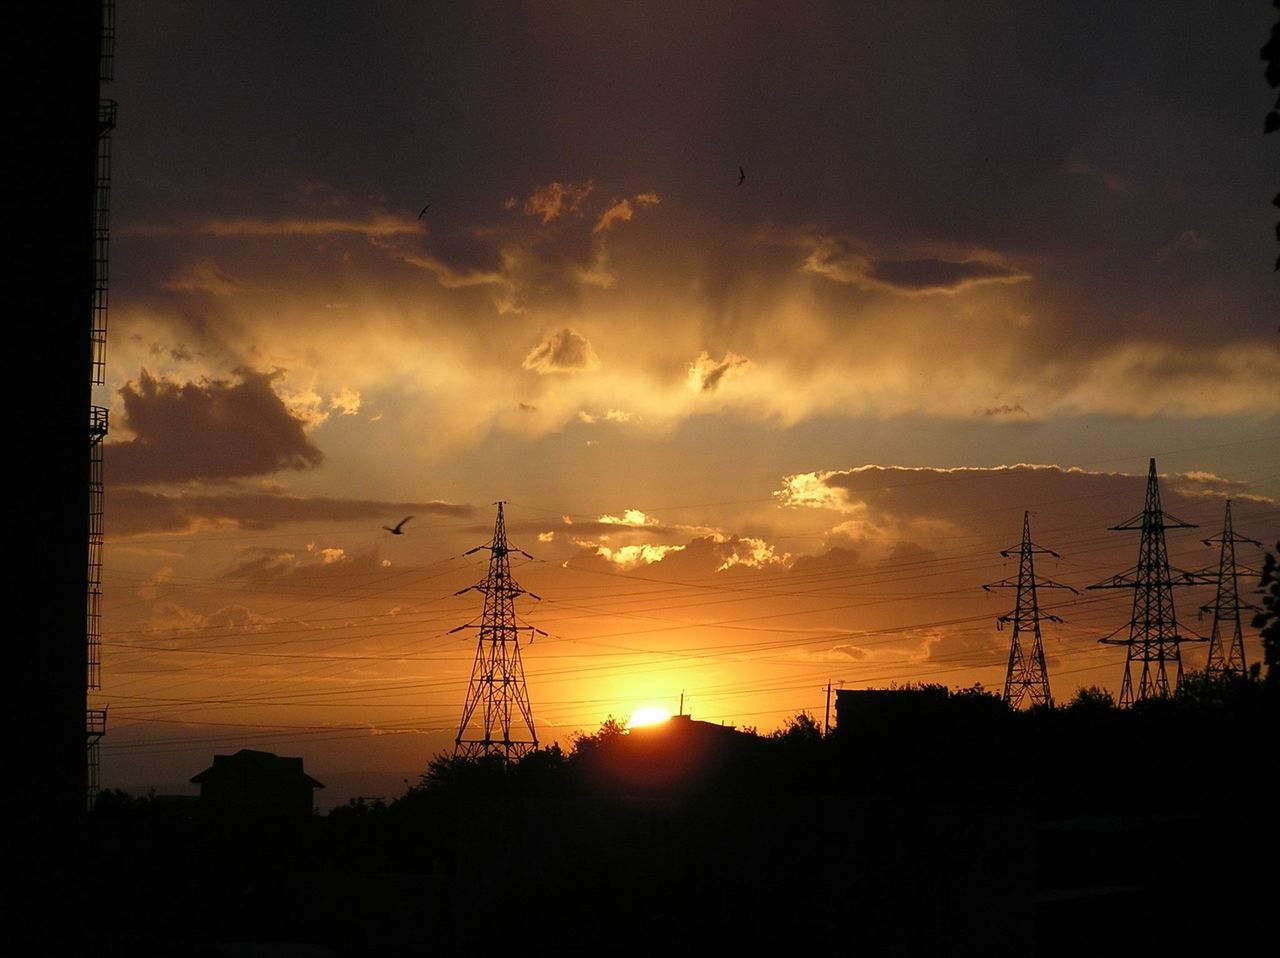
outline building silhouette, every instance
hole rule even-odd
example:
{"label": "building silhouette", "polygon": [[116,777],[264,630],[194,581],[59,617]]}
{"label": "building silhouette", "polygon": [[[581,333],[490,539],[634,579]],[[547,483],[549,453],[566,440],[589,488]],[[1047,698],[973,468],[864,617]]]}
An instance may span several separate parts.
{"label": "building silhouette", "polygon": [[232,755],[215,755],[211,766],[190,779],[191,783],[200,785],[200,802],[212,811],[231,814],[270,817],[308,817],[314,811],[314,790],[325,786],[304,772],[303,758],[278,756],[272,753],[247,749],[242,749]]}
{"label": "building silhouette", "polygon": [[92,321],[95,285],[95,211],[98,189],[101,55],[105,7],[99,0],[69,0],[56,4],[17,4],[7,28],[21,54],[10,74],[16,114],[10,165],[11,199],[7,223],[14,279],[9,306],[12,355],[25,357],[13,396],[18,428],[10,439],[11,479],[23,495],[9,534],[27,553],[12,565],[17,572],[14,593],[29,602],[37,628],[12,643],[17,690],[14,712],[23,722],[11,758],[11,778],[37,790],[38,801],[24,802],[9,826],[14,839],[9,857],[14,873],[27,877],[11,906],[24,919],[13,929],[21,950],[25,934],[37,935],[44,951],[75,951],[86,942],[86,817],[87,761],[86,608],[91,462],[86,446],[86,416],[92,402]]}

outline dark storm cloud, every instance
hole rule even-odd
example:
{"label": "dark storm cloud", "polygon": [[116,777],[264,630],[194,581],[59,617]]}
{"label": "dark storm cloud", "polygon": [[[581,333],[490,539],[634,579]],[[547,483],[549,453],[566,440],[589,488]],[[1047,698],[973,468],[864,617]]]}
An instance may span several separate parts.
{"label": "dark storm cloud", "polygon": [[[1145,477],[1115,473],[1088,473],[1051,466],[1018,465],[992,468],[911,468],[887,466],[869,466],[817,474],[818,487],[837,492],[839,510],[853,503],[864,503],[872,513],[906,519],[952,518],[1005,503],[1015,508],[1020,502],[1032,507],[1041,503],[1077,501],[1082,497],[1114,500],[1121,509],[1126,501],[1142,501]],[[791,504],[801,504],[802,499],[782,497]]]}
{"label": "dark storm cloud", "polygon": [[871,281],[881,283],[896,291],[909,292],[941,292],[957,290],[965,286],[983,282],[1015,282],[1029,278],[1025,273],[1002,265],[970,260],[955,262],[938,259],[917,259],[913,260],[877,260],[872,262],[868,277]]}
{"label": "dark storm cloud", "polygon": [[[485,219],[469,224],[417,229],[416,222],[396,225],[396,221],[369,213],[368,219],[382,228],[363,230],[363,239],[396,259],[432,272],[440,286],[450,289],[489,285],[493,305],[500,313],[520,313],[533,308],[575,307],[584,287],[611,288],[616,282],[609,255],[610,236],[642,210],[660,204],[660,198],[652,191],[618,199],[595,193],[594,185],[553,182],[533,189],[523,206],[509,199],[502,213],[486,212]],[[451,214],[443,210],[438,219],[447,220]]]}
{"label": "dark storm cloud", "polygon": [[290,412],[270,385],[279,374],[240,369],[238,382],[207,380],[182,384],[153,377],[143,369],[138,379],[127,383],[119,390],[124,406],[124,424],[134,435],[134,439],[108,445],[113,482],[136,484],[185,481],[196,479],[227,479],[265,475],[288,469],[310,469],[320,464],[324,456],[305,434],[302,421]]}
{"label": "dark storm cloud", "polygon": [[[354,20],[332,1],[275,6],[268,19],[289,29],[249,30],[243,16],[218,4],[146,5],[133,10],[131,69],[121,71],[118,95],[130,108],[129,157],[113,187],[130,222],[217,224],[220,231],[152,239],[122,231],[119,303],[145,304],[171,324],[198,310],[233,347],[216,369],[263,359],[252,318],[284,295],[296,300],[289,340],[316,327],[307,301],[356,304],[375,327],[425,315],[433,329],[476,331],[473,356],[496,357],[484,313],[528,317],[501,363],[517,362],[544,330],[571,327],[590,337],[611,365],[678,368],[661,347],[739,351],[805,375],[846,367],[853,350],[895,380],[920,373],[919,331],[976,329],[954,350],[963,383],[1034,367],[1040,387],[1017,396],[1034,414],[1258,409],[1275,398],[1240,377],[1256,366],[1264,383],[1277,353],[1256,346],[1274,330],[1266,200],[1274,193],[1269,139],[1258,136],[1257,40],[1269,27],[1268,11],[1248,5],[1071,3],[962,2],[753,4],[748,16],[730,5],[519,4],[391,5]],[[665,299],[643,356],[623,356],[599,327],[615,302]],[[1152,341],[1174,354],[1207,345],[1193,378],[1178,382],[1144,364]],[[807,236],[809,246],[763,251],[749,241],[766,223]],[[811,337],[775,336],[782,313],[810,312]],[[985,388],[956,407],[976,411],[993,404]],[[867,409],[895,411],[871,384]],[[662,195],[661,214],[640,211],[650,190]],[[697,324],[708,334],[690,343],[673,334]],[[855,336],[877,322],[901,335]],[[1219,393],[1200,386],[1215,378],[1233,385]],[[141,295],[128,277],[153,277]]]}
{"label": "dark storm cloud", "polygon": [[867,290],[910,295],[956,292],[971,286],[987,283],[1018,283],[1032,278],[1026,272],[998,262],[973,258],[951,259],[938,257],[892,258],[876,254],[862,241],[853,237],[821,236],[799,242],[812,244],[812,249],[801,268],[806,272]]}
{"label": "dark storm cloud", "polygon": [[[916,534],[949,536],[963,530],[991,530],[994,522],[1004,522],[1012,540],[1023,512],[1030,510],[1036,527],[1064,529],[1060,534],[1087,539],[1142,512],[1147,482],[1146,474],[1095,472],[1051,466],[1021,464],[989,468],[914,468],[875,466],[788,476],[777,495],[786,505],[823,507],[848,518],[845,528],[850,535],[896,534],[906,529],[920,530]],[[1224,499],[1235,499],[1237,528],[1263,531],[1280,520],[1279,502],[1248,493],[1239,485],[1205,472],[1159,478],[1163,508],[1177,517],[1209,529],[1221,527]]]}
{"label": "dark storm cloud", "polygon": [[422,502],[391,502],[320,497],[308,498],[261,492],[214,494],[164,494],[133,488],[113,488],[109,490],[110,508],[106,531],[113,535],[136,535],[150,533],[180,533],[203,527],[228,525],[244,529],[265,530],[287,523],[304,522],[329,524],[368,521],[373,528],[412,514],[416,517],[466,518],[474,514],[472,506],[438,501]]}

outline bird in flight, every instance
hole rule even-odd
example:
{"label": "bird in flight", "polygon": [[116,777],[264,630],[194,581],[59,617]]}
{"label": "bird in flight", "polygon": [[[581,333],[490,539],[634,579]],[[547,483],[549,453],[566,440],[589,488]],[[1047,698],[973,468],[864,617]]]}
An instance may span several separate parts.
{"label": "bird in flight", "polygon": [[432,204],[428,202],[421,210],[418,215],[417,219],[421,219],[430,207]]}
{"label": "bird in flight", "polygon": [[393,527],[387,526],[381,527],[394,535],[404,535],[403,526],[415,516],[410,515],[403,519]]}
{"label": "bird in flight", "polygon": [[745,179],[745,172],[741,166],[739,166],[739,178],[737,184],[739,186],[741,186]]}

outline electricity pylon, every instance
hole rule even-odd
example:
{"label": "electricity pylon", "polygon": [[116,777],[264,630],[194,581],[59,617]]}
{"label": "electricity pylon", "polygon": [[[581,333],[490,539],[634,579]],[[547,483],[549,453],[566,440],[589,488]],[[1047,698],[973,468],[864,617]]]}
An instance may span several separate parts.
{"label": "electricity pylon", "polygon": [[[1181,642],[1201,640],[1198,636],[1185,636],[1179,633],[1171,588],[1175,583],[1170,573],[1165,536],[1165,529],[1196,527],[1163,512],[1161,506],[1155,460],[1150,460],[1144,509],[1141,514],[1109,529],[1113,531],[1141,530],[1141,538],[1138,563],[1133,569],[1087,588],[1092,589],[1133,589],[1133,604],[1127,639],[1103,638],[1100,643],[1127,646],[1127,652],[1119,704],[1123,708],[1149,698],[1166,698],[1176,691],[1183,674],[1180,646]],[[1133,688],[1132,665],[1141,662],[1141,673],[1136,696]],[[1178,585],[1194,584],[1194,577],[1182,573]],[[1171,666],[1175,671],[1172,689],[1167,672]]]}
{"label": "electricity pylon", "polygon": [[[502,501],[498,502],[495,529],[491,542],[468,551],[467,555],[486,549],[492,553],[485,581],[458,591],[457,596],[474,589],[485,594],[481,624],[466,624],[450,631],[455,633],[468,628],[479,628],[479,637],[468,690],[455,743],[454,755],[470,758],[496,754],[506,759],[517,759],[537,749],[538,745],[521,659],[519,640],[520,631],[544,633],[531,627],[518,625],[514,604],[517,595],[539,597],[520,588],[511,577],[509,553],[513,551],[530,558],[523,550],[513,549],[507,544]],[[527,737],[512,738],[513,709],[527,731]],[[470,728],[478,710],[477,729]]]}
{"label": "electricity pylon", "polygon": [[[1238,575],[1243,574],[1259,575],[1257,570],[1236,566],[1235,543],[1246,543],[1261,547],[1261,542],[1234,534],[1232,526],[1231,503],[1227,500],[1223,531],[1218,538],[1202,540],[1205,545],[1220,544],[1220,560],[1216,579],[1217,591],[1214,602],[1201,607],[1201,614],[1213,611],[1213,625],[1210,637],[1206,674],[1212,678],[1232,674],[1244,675],[1246,670],[1240,614],[1242,609],[1258,609],[1256,605],[1240,602],[1238,590]],[[1231,626],[1232,634],[1230,640],[1224,642],[1223,629]]]}
{"label": "electricity pylon", "polygon": [[[1061,623],[1060,617],[1039,611],[1037,588],[1062,588],[1078,594],[1076,589],[1047,579],[1036,580],[1033,556],[1038,553],[1060,558],[1060,554],[1032,543],[1029,525],[1029,513],[1025,511],[1022,538],[1018,548],[1019,570],[1016,582],[1006,579],[982,586],[987,591],[1002,588],[1017,588],[1017,598],[1014,611],[997,618],[997,629],[1001,631],[1006,623],[1012,622],[1013,628],[1003,699],[1011,708],[1018,709],[1029,696],[1031,706],[1052,706],[1053,702],[1043,649],[1040,623],[1043,619]],[[1030,654],[1023,647],[1024,632],[1032,636]],[[1003,557],[1010,558],[1015,550],[1010,549],[1000,552]]]}

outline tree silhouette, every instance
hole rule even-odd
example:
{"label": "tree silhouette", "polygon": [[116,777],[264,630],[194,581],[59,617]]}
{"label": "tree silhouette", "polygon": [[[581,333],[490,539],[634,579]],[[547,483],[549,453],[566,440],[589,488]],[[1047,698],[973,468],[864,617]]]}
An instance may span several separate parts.
{"label": "tree silhouette", "polygon": [[617,742],[626,732],[626,720],[609,715],[602,723],[598,731],[592,734],[576,734],[572,740],[572,753],[575,758],[589,756],[607,748]]}
{"label": "tree silhouette", "polygon": [[822,737],[821,727],[813,716],[806,711],[802,711],[787,719],[781,727],[769,734],[769,738],[791,744],[799,745],[819,742]]}
{"label": "tree silhouette", "polygon": [[1098,686],[1080,687],[1075,694],[1067,704],[1065,708],[1082,712],[1090,712],[1094,713],[1111,710],[1115,707],[1114,699],[1110,692]]}
{"label": "tree silhouette", "polygon": [[1266,669],[1265,686],[1274,693],[1280,690],[1280,559],[1280,542],[1277,542],[1276,552],[1266,554],[1260,585],[1262,596],[1260,610],[1253,620],[1253,626],[1259,629],[1263,647],[1263,659]]}

